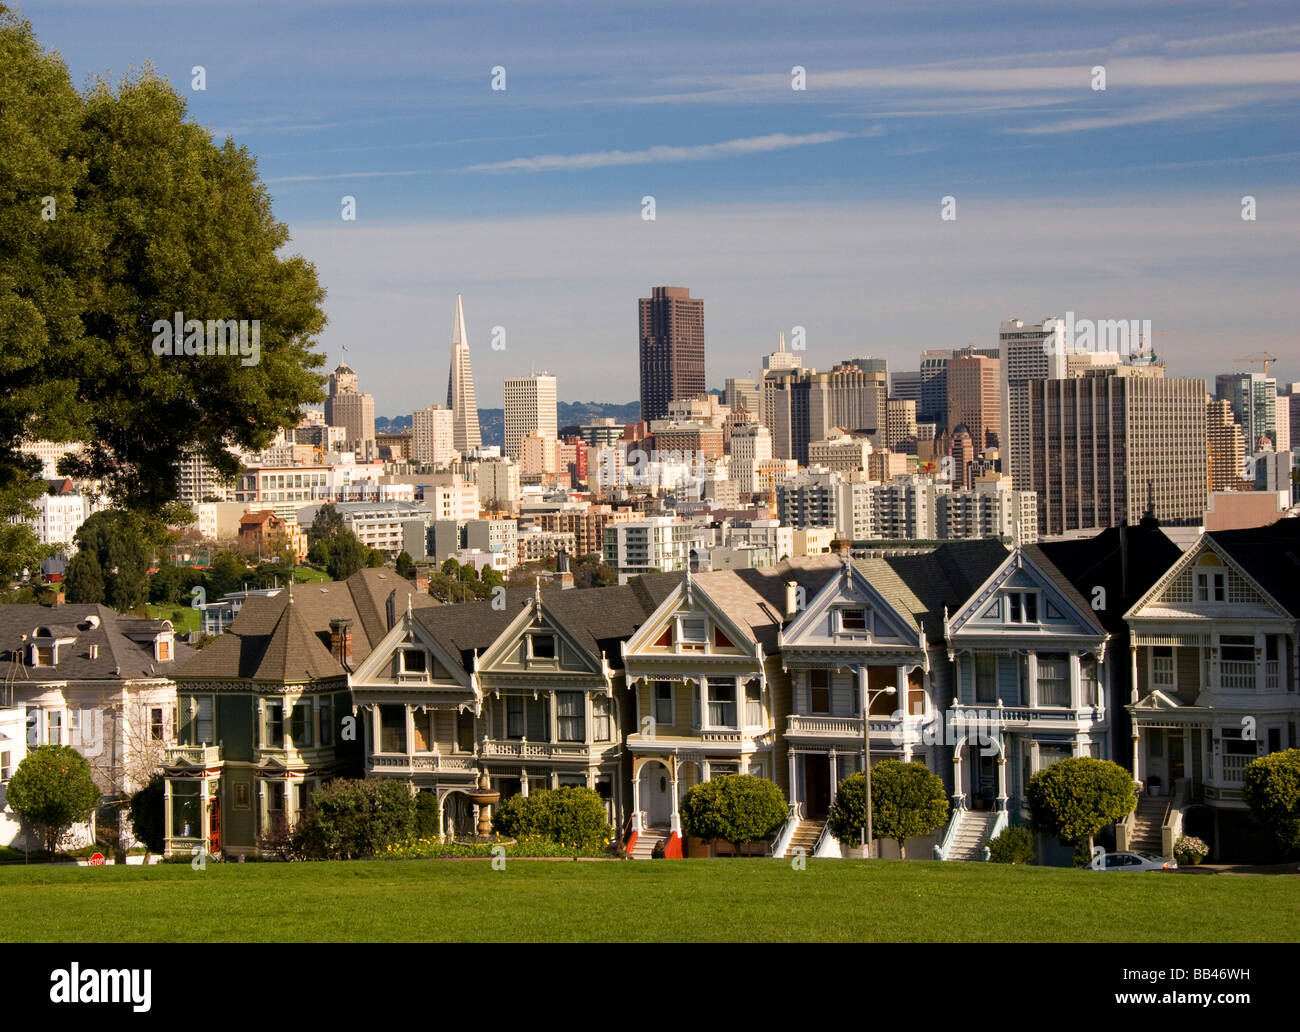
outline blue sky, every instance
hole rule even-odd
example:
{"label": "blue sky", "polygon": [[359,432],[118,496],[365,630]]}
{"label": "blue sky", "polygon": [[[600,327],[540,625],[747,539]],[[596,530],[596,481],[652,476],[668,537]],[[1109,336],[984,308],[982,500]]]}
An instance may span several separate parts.
{"label": "blue sky", "polygon": [[[1272,350],[1279,378],[1300,381],[1300,9],[1293,3],[729,3],[431,3],[240,0],[77,3],[48,0],[20,6],[44,45],[61,53],[77,85],[150,61],[189,98],[192,119],[249,147],[299,250],[318,265],[330,323],[319,343],[333,366],[343,346],[382,415],[444,400],[454,297],[463,292],[480,404],[500,404],[502,378],[544,368],[557,374],[561,399],[623,401],[637,397],[636,300],[656,284],[686,285],[705,300],[709,385],[754,372],[782,329],[807,327],[807,364],[824,368],[849,355],[883,355],[898,369],[916,368],[920,349],[992,343],[1007,316],[1151,319],[1171,374],[1210,377],[1250,351]],[[356,197],[357,221],[340,219],[342,196]],[[956,198],[956,221],[940,221],[942,197]],[[1257,220],[1241,220],[1242,196],[1256,197]],[[192,66],[205,66],[206,91],[190,89]],[[492,327],[506,327],[506,350],[490,350]],[[793,66],[806,68],[807,89],[791,89]],[[656,220],[641,219],[643,196],[655,197]],[[505,91],[491,90],[493,67],[505,67]],[[1106,67],[1106,90],[1091,88],[1095,65]]]}

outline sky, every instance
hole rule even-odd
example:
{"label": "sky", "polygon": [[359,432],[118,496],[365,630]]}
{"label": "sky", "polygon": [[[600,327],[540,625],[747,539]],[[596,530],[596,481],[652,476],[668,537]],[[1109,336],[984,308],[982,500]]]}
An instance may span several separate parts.
{"label": "sky", "polygon": [[[1261,369],[1235,360],[1268,350],[1280,381],[1300,380],[1300,6],[1287,2],[826,2],[427,3],[245,0],[35,0],[16,4],[46,48],[59,51],[78,87],[150,63],[187,97],[191,119],[250,149],[292,242],[319,270],[329,324],[317,342],[331,369],[344,356],[387,417],[445,400],[455,296],[462,293],[479,405],[500,406],[504,377],[554,372],[561,400],[624,402],[638,398],[637,300],[658,285],[685,286],[704,300],[708,386],[755,373],[781,333],[804,327],[805,365],[826,368],[849,356],[887,357],[891,370],[917,369],[922,349],[994,345],[1005,318],[1150,319],[1155,349],[1177,377]],[[355,198],[355,220],[343,220],[344,197]]]}

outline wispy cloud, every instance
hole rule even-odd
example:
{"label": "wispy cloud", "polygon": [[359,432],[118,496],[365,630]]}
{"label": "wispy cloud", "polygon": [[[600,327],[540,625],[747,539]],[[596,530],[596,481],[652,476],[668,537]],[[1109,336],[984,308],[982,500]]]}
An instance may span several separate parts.
{"label": "wispy cloud", "polygon": [[866,133],[854,133],[837,131],[812,133],[799,135],[773,134],[691,146],[676,146],[660,145],[636,151],[608,150],[567,155],[555,154],[516,158],[500,162],[472,165],[461,170],[471,172],[495,172],[516,171],[529,172],[572,171],[630,165],[698,161],[741,155],[748,155],[835,142],[863,135],[879,135],[877,130]]}
{"label": "wispy cloud", "polygon": [[1188,102],[1145,106],[1116,115],[1074,118],[1028,127],[1008,127],[1000,130],[1005,133],[1028,135],[1057,134],[1152,123],[1227,110],[1244,105],[1247,101],[1243,100],[1236,102]]}

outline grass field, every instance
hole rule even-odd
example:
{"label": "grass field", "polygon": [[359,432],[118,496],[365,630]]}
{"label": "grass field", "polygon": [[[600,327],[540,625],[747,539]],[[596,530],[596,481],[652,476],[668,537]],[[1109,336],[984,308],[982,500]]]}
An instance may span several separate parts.
{"label": "grass field", "polygon": [[812,861],[800,872],[783,861],[556,862],[512,860],[499,872],[484,861],[442,861],[213,865],[200,872],[182,864],[140,868],[0,868],[0,941],[229,941],[614,940],[837,941],[1294,941],[1300,937],[1300,877],[1109,874],[1072,870],[922,862]]}

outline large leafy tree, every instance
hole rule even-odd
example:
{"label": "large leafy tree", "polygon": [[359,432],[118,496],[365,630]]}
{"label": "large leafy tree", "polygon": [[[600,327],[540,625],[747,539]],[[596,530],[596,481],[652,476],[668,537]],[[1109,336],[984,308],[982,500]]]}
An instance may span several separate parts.
{"label": "large leafy tree", "polygon": [[[33,495],[33,465],[19,453],[22,442],[39,439],[82,443],[81,455],[64,460],[63,473],[100,478],[117,505],[152,514],[175,515],[177,451],[194,450],[228,478],[240,469],[233,448],[258,449],[269,444],[277,428],[294,423],[302,406],[320,398],[322,358],[311,349],[325,321],[315,269],[299,256],[281,256],[289,231],[275,220],[252,154],[228,139],[220,145],[201,127],[187,121],[183,98],[149,68],[112,83],[100,80],[79,95],[59,57],[42,49],[28,23],[0,3],[0,286],[0,468],[0,516],[18,514]],[[154,354],[155,323],[180,311],[186,319],[259,321],[259,361],[247,365],[240,356]],[[12,567],[31,542],[2,540],[0,566]]]}
{"label": "large leafy tree", "polygon": [[1292,748],[1254,759],[1246,767],[1242,794],[1255,819],[1270,830],[1283,853],[1289,855],[1300,853],[1300,749]]}
{"label": "large leafy tree", "polygon": [[67,570],[69,602],[104,602],[121,612],[143,605],[149,594],[149,568],[164,546],[168,535],[160,520],[128,511],[114,509],[93,513],[81,526],[74,537],[78,550]]}
{"label": "large leafy tree", "polygon": [[750,775],[718,775],[692,787],[682,801],[680,811],[683,829],[688,835],[710,842],[719,840],[730,842],[738,852],[748,843],[766,839],[788,819],[788,806],[780,788],[770,781]]}
{"label": "large leafy tree", "polygon": [[1033,775],[1026,786],[1026,797],[1030,810],[1032,823],[1041,830],[1077,846],[1087,842],[1087,854],[1091,857],[1094,836],[1103,828],[1126,817],[1136,807],[1136,785],[1127,770],[1112,761],[1085,757],[1074,757],[1054,763]]}
{"label": "large leafy tree", "polygon": [[[949,805],[943,780],[923,764],[889,759],[873,764],[871,771],[872,833],[875,837],[892,839],[898,843],[901,857],[906,858],[905,845],[907,839],[929,834],[943,825],[949,815]],[[837,839],[853,847],[862,846],[862,831],[866,826],[865,777],[860,771],[843,780],[838,787],[835,800],[828,814],[828,825]]]}
{"label": "large leafy tree", "polygon": [[93,780],[88,762],[74,749],[67,746],[48,745],[38,747],[24,758],[11,778],[7,790],[7,802],[23,823],[34,827],[41,836],[47,853],[54,853],[73,824],[88,820],[100,799],[100,791]]}

